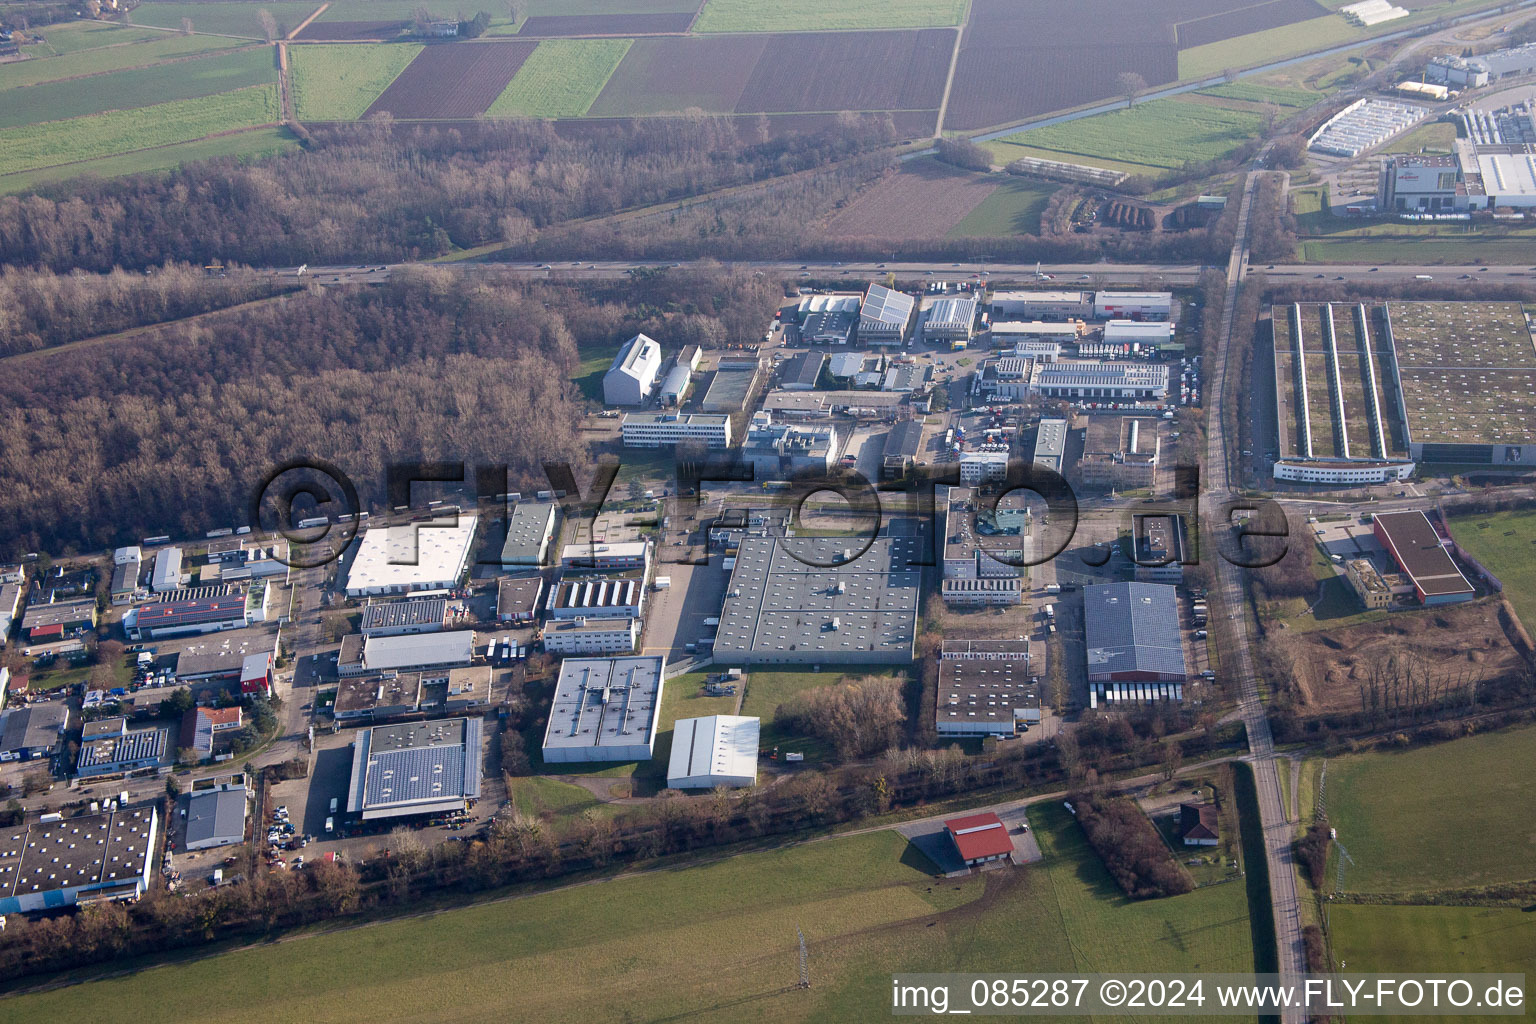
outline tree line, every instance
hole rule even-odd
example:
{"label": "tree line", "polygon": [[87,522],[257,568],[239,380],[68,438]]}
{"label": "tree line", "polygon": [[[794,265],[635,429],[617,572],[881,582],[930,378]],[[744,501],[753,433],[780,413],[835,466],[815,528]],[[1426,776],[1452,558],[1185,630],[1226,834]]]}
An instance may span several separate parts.
{"label": "tree line", "polygon": [[1176,862],[1153,824],[1130,798],[1099,793],[1077,792],[1070,797],[1078,824],[1110,874],[1131,899],[1142,899],[1184,894],[1194,888],[1189,872]]}

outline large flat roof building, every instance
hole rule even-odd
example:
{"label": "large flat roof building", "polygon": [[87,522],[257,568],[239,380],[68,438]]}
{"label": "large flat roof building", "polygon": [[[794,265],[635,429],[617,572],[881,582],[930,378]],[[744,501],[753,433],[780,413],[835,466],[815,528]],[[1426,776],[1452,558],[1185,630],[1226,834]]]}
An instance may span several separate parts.
{"label": "large flat roof building", "polygon": [[806,350],[784,361],[779,367],[780,381],[779,386],[787,390],[813,390],[816,386],[826,358],[822,353],[811,350]]}
{"label": "large flat roof building", "polygon": [[661,364],[661,351],[658,343],[644,334],[637,334],[623,345],[603,378],[604,400],[608,406],[640,406],[647,399]]}
{"label": "large flat roof building", "polygon": [[477,521],[477,515],[462,513],[450,519],[373,528],[363,533],[359,548],[347,575],[346,594],[355,597],[428,590],[446,590],[457,586],[466,573]]}
{"label": "large flat roof building", "polygon": [[217,596],[158,602],[129,609],[122,621],[125,634],[134,641],[242,628],[251,623],[247,616],[247,595],[242,592]]}
{"label": "large flat roof building", "polygon": [[712,789],[718,786],[749,787],[756,784],[760,734],[760,718],[745,716],[718,715],[678,720],[675,725],[667,775],[667,787],[673,789]]}
{"label": "large flat roof building", "polygon": [[638,618],[643,613],[644,597],[644,580],[627,578],[616,579],[576,577],[564,580],[551,588],[545,610],[549,617],[555,619],[569,619],[590,617],[611,618],[619,617]]}
{"label": "large flat roof building", "polygon": [[1039,421],[1033,462],[1059,474],[1063,471],[1067,439],[1067,421],[1059,418],[1044,418]]}
{"label": "large flat roof building", "polygon": [[977,297],[974,293],[938,298],[931,305],[924,316],[922,330],[925,340],[947,341],[955,348],[963,348],[974,332],[977,308]]}
{"label": "large flat roof building", "polygon": [[944,641],[940,651],[936,709],[936,731],[942,736],[1012,736],[1041,721],[1041,704],[1037,670],[1032,663],[1029,640],[1010,641]]}
{"label": "large flat roof building", "polygon": [[615,658],[568,658],[562,663],[542,748],[543,760],[548,763],[649,761],[653,754],[665,672],[664,656],[635,656]]}
{"label": "large flat roof building", "polygon": [[61,702],[46,702],[12,708],[0,715],[0,751],[20,761],[51,755],[58,747],[69,720],[69,706]]}
{"label": "large flat roof building", "polygon": [[112,899],[136,900],[146,892],[151,882],[159,823],[158,811],[151,805],[9,827],[0,831],[0,915],[60,909],[81,903]]}
{"label": "large flat roof building", "polygon": [[445,598],[422,598],[397,601],[370,603],[363,608],[359,631],[365,636],[390,636],[443,631],[446,625],[449,604]]}
{"label": "large flat roof building", "polygon": [[1091,401],[1096,400],[1160,402],[1168,396],[1169,368],[1165,364],[1136,362],[1089,362],[1064,360],[1042,364],[1035,369],[1031,387],[1040,394],[1052,398]]}
{"label": "large flat roof building", "polygon": [[58,601],[29,603],[23,612],[21,627],[24,636],[31,642],[44,642],[61,639],[68,633],[93,627],[97,620],[97,610],[94,598]]}
{"label": "large flat roof building", "polygon": [[738,550],[713,648],[714,661],[723,664],[872,664],[911,663],[913,655],[921,573],[919,567],[923,546],[918,536],[878,537],[861,553],[862,539],[744,537]]}
{"label": "large flat roof building", "polygon": [[1089,684],[1113,682],[1183,682],[1187,677],[1187,667],[1180,630],[1176,587],[1162,584],[1127,582],[1085,586],[1084,597],[1087,667]]}
{"label": "large flat roof building", "polygon": [[546,624],[542,634],[545,651],[562,655],[587,655],[626,654],[634,651],[640,635],[638,618],[589,618],[554,620]]}
{"label": "large flat roof building", "polygon": [[368,820],[465,810],[468,801],[480,797],[483,720],[478,718],[456,719],[377,726],[361,731],[353,745],[352,769],[346,806],[348,813]]}
{"label": "large flat roof building", "polygon": [[1457,567],[1442,542],[1439,534],[1422,510],[1380,513],[1374,516],[1373,533],[1412,581],[1419,601],[1426,605],[1438,605],[1470,600],[1475,596],[1475,589]]}
{"label": "large flat roof building", "polygon": [[412,634],[360,637],[361,643],[344,644],[344,650],[337,663],[338,674],[345,676],[373,672],[446,670],[451,667],[468,665],[472,662],[475,637],[473,629]]}
{"label": "large flat roof building", "polygon": [[158,765],[167,752],[168,730],[163,726],[154,726],[130,731],[124,727],[111,733],[82,740],[76,768],[76,776],[89,777],[125,773]]}
{"label": "large flat roof building", "polygon": [[1018,291],[1001,291],[993,293],[991,307],[994,319],[1021,320],[1084,320],[1093,315],[1092,293],[1077,291],[1047,290],[1037,291],[1022,290]]}
{"label": "large flat roof building", "polygon": [[555,529],[556,507],[553,503],[540,503],[519,501],[507,518],[507,531],[501,554],[501,565],[509,567],[537,567],[545,563]]}
{"label": "large flat roof building", "polygon": [[1095,294],[1094,305],[1094,316],[1099,319],[1167,319],[1172,315],[1172,292],[1123,292],[1101,291]]}

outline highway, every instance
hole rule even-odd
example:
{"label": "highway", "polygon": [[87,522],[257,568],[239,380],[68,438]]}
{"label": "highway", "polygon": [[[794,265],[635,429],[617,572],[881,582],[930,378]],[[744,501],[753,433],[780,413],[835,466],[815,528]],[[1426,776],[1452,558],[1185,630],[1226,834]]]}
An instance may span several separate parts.
{"label": "highway", "polygon": [[[323,285],[386,282],[394,271],[413,266],[456,267],[467,273],[511,273],[525,277],[561,280],[608,279],[623,277],[636,269],[687,269],[700,264],[820,282],[846,277],[853,288],[866,279],[891,274],[904,278],[926,277],[951,283],[986,278],[1043,287],[1094,289],[1113,284],[1196,285],[1207,266],[1194,263],[1103,263],[1042,265],[1038,279],[1034,263],[888,261],[819,262],[771,261],[604,261],[432,263],[306,267],[301,277]],[[1246,272],[1262,272],[1273,281],[1404,283],[1429,277],[1437,284],[1460,281],[1475,283],[1536,285],[1536,265],[1487,265],[1443,266],[1308,264],[1247,265],[1245,252],[1243,265]],[[280,278],[295,278],[298,267],[268,268],[264,272]]]}
{"label": "highway", "polygon": [[[1279,971],[1285,980],[1294,981],[1306,972],[1299,904],[1293,860],[1293,828],[1287,820],[1271,731],[1260,695],[1250,648],[1252,642],[1240,569],[1225,559],[1217,558],[1217,615],[1226,614],[1229,624],[1222,650],[1222,672],[1228,676],[1228,691],[1235,689],[1249,744],[1248,759],[1254,771],[1275,923]],[[1227,270],[1227,289],[1217,349],[1207,355],[1207,455],[1201,521],[1215,524],[1224,518],[1223,505],[1236,494],[1229,473],[1233,446],[1225,437],[1224,413],[1230,374],[1241,371],[1228,366],[1239,287],[1246,268],[1249,215],[1258,176],[1256,169],[1247,179],[1240,205],[1236,235]],[[1291,1009],[1282,1015],[1284,1024],[1302,1024],[1306,1014]]]}

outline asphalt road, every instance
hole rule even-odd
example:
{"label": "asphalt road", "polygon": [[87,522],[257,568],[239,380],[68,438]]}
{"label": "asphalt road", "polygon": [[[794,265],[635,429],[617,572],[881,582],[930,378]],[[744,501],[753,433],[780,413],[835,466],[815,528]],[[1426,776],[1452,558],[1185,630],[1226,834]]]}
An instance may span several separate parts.
{"label": "asphalt road", "polygon": [[[1091,290],[1110,284],[1130,282],[1195,285],[1206,267],[1200,264],[1112,263],[1041,265],[1037,279],[1035,264],[983,262],[875,262],[709,261],[709,265],[743,269],[789,278],[801,277],[819,282],[846,277],[853,283],[888,273],[907,278],[930,277],[936,281],[961,282],[985,277],[1049,287]],[[1244,265],[1248,271],[1260,271],[1275,281],[1382,282],[1400,283],[1428,277],[1439,283],[1462,280],[1496,284],[1536,283],[1536,265],[1409,265],[1281,264],[1247,267],[1245,252]],[[548,264],[521,262],[467,262],[452,264],[466,273],[509,272],[529,277],[570,280],[622,278],[636,268],[686,268],[703,261],[571,261]],[[302,276],[321,285],[383,283],[394,271],[418,264],[306,267]],[[278,277],[295,277],[298,268],[269,268],[266,272]]]}
{"label": "asphalt road", "polygon": [[[1223,671],[1233,677],[1249,745],[1249,760],[1254,772],[1270,882],[1280,973],[1294,980],[1306,971],[1292,842],[1293,829],[1287,819],[1271,733],[1250,653],[1251,639],[1239,569],[1224,559],[1218,559],[1218,614],[1228,615],[1231,643],[1223,650]],[[1202,521],[1217,523],[1223,503],[1233,494],[1228,461],[1235,456],[1224,432],[1224,412],[1236,300],[1247,257],[1247,241],[1251,203],[1258,176],[1250,173],[1241,201],[1236,236],[1227,271],[1228,284],[1218,348],[1207,357],[1207,466]],[[1283,1022],[1301,1024],[1306,1015],[1295,1010],[1282,1014]]]}

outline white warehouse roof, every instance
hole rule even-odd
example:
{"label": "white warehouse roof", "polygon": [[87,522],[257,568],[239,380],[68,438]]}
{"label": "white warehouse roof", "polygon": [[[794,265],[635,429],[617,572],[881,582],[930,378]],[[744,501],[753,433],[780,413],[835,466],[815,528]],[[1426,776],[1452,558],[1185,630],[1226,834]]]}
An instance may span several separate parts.
{"label": "white warehouse roof", "polygon": [[755,717],[719,715],[679,720],[675,724],[666,784],[672,789],[711,788],[718,786],[753,786],[756,781],[760,734],[760,719]]}
{"label": "white warehouse roof", "polygon": [[447,588],[457,585],[466,568],[477,520],[476,515],[460,513],[452,523],[446,519],[429,523],[416,523],[372,529],[365,532],[347,578],[348,596]]}

